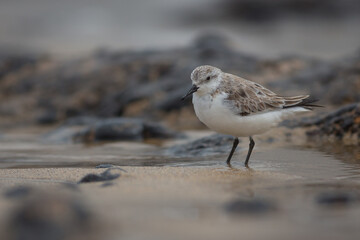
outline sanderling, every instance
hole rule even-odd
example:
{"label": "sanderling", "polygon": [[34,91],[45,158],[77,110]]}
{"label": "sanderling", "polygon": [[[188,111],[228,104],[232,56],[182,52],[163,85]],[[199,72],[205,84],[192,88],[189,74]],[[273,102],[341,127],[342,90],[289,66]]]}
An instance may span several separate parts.
{"label": "sanderling", "polygon": [[191,79],[193,84],[189,92],[181,99],[193,94],[193,103],[196,115],[207,127],[217,132],[234,136],[234,140],[232,148],[226,162],[229,166],[233,154],[239,142],[238,137],[249,137],[250,142],[245,164],[247,168],[249,159],[255,144],[252,136],[263,133],[275,126],[284,119],[295,113],[308,111],[320,106],[313,104],[317,100],[311,100],[308,95],[303,95],[291,97],[284,97],[278,95],[259,84],[228,73],[224,73],[219,69],[212,66],[204,65],[196,68],[191,74]]}

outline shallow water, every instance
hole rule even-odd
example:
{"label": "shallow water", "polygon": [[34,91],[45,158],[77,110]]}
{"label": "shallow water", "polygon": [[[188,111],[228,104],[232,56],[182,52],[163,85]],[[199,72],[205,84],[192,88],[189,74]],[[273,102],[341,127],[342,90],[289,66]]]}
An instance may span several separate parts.
{"label": "shallow water", "polygon": [[[93,145],[45,143],[36,134],[23,137],[2,137],[0,141],[0,168],[12,168],[77,167],[92,168],[100,164],[107,163],[120,166],[160,166],[183,167],[213,167],[221,169],[228,169],[229,167],[225,162],[227,155],[223,154],[202,157],[179,157],[168,153],[164,147],[151,144],[128,142],[105,143]],[[260,143],[256,147],[251,157],[249,170],[256,171],[269,171],[288,174],[311,180],[329,180],[344,179],[360,181],[360,157],[359,150],[355,147],[338,147],[326,146],[309,148],[289,145],[280,146],[264,145]],[[232,169],[245,169],[243,163],[247,150],[245,141],[238,149],[232,160]],[[177,143],[163,143],[163,145],[171,145]],[[192,137],[185,141],[192,141]]]}

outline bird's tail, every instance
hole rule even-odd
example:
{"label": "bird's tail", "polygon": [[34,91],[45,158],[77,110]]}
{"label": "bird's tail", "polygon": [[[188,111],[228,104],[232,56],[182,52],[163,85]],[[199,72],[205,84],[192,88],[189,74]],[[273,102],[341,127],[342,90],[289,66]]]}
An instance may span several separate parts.
{"label": "bird's tail", "polygon": [[313,110],[313,108],[319,107],[323,107],[323,106],[315,104],[313,104],[317,102],[320,100],[311,97],[308,95],[300,95],[302,96],[288,97],[284,97],[285,101],[285,104],[283,108],[284,108],[302,107],[308,110]]}

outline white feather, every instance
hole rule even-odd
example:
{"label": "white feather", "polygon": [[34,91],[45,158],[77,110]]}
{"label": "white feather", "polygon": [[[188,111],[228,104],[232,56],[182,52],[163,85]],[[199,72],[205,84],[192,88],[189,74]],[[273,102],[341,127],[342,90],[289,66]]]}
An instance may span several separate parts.
{"label": "white feather", "polygon": [[236,115],[226,106],[225,106],[223,101],[227,96],[227,94],[223,93],[217,95],[213,98],[208,94],[204,95],[195,93],[193,95],[193,103],[196,115],[200,120],[202,122],[211,129],[220,133],[227,134],[238,137],[245,137],[263,133],[278,125],[282,120],[289,117],[295,113],[310,111],[302,107],[298,107],[282,109],[254,114],[246,116]]}

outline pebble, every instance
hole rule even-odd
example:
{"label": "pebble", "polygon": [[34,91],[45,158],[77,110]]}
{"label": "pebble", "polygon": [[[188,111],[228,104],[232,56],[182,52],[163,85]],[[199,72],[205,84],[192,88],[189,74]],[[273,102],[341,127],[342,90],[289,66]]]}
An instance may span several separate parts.
{"label": "pebble", "polygon": [[120,175],[119,173],[115,174],[111,174],[111,169],[107,169],[107,170],[100,174],[96,174],[92,173],[88,174],[81,179],[78,183],[89,183],[93,182],[108,181],[116,179],[120,177]]}

